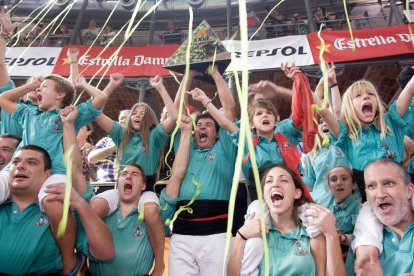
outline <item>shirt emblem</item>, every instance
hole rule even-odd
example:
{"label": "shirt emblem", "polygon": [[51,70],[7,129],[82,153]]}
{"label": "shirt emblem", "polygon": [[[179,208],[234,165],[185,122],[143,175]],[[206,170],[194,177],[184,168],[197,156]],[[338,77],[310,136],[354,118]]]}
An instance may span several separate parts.
{"label": "shirt emblem", "polygon": [[309,250],[308,250],[304,247],[302,243],[304,242],[302,240],[298,240],[296,241],[295,241],[294,245],[296,248],[294,252],[294,255],[299,256],[305,256],[309,255]]}
{"label": "shirt emblem", "polygon": [[43,215],[45,214],[41,214],[39,219],[40,220],[36,222],[35,225],[36,226],[48,226],[49,224],[47,218]]}
{"label": "shirt emblem", "polygon": [[141,226],[140,224],[136,224],[135,227],[134,237],[139,238],[143,237],[144,235],[144,231],[143,231]]}

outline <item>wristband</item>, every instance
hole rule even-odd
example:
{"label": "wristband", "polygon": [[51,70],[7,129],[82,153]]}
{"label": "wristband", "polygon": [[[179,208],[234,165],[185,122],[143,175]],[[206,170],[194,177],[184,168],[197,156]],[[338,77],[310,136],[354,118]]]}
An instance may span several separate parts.
{"label": "wristband", "polygon": [[335,87],[339,85],[336,83],[334,83],[330,85],[329,87],[331,90],[334,86]]}
{"label": "wristband", "polygon": [[243,240],[247,241],[247,238],[241,234],[242,233],[238,230],[237,232]]}
{"label": "wristband", "polygon": [[212,101],[210,98],[206,104],[204,104],[205,109],[206,107],[207,109],[207,105],[211,103]]}

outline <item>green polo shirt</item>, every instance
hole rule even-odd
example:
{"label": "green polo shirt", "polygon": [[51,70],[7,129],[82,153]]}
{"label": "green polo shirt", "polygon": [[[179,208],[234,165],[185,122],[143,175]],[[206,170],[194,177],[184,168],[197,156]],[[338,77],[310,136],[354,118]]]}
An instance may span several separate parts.
{"label": "green polo shirt", "polygon": [[[13,114],[11,118],[15,120],[23,127],[23,132],[22,141],[19,146],[20,147],[30,144],[36,145],[43,148],[48,151],[52,161],[52,174],[66,174],[66,169],[63,160],[63,128],[59,113],[61,109],[56,109],[46,112],[38,108],[35,108],[26,104],[19,104],[19,106]],[[94,107],[91,100],[88,100],[87,102],[79,104],[77,107],[79,113],[75,123],[76,132],[77,130],[93,121],[96,117],[100,115],[101,110]]]}
{"label": "green polo shirt", "polygon": [[177,204],[180,199],[179,197],[175,198],[170,198],[172,197],[167,196],[166,191],[165,187],[161,192],[160,197],[160,208],[161,218],[164,225],[168,219],[172,219],[173,216],[176,210],[176,208]]}
{"label": "green polo shirt", "polygon": [[408,122],[409,122],[409,124],[406,129],[404,133],[412,139],[414,139],[414,99],[413,101],[412,99],[411,104],[403,118]]}
{"label": "green polo shirt", "polygon": [[312,190],[311,195],[315,202],[330,209],[335,205],[335,199],[329,188],[328,174],[331,169],[340,166],[348,167],[350,166],[347,158],[340,148],[331,145],[320,148],[315,154],[313,158],[311,153],[306,154],[306,165],[305,174],[303,178],[304,183]]}
{"label": "green polo shirt", "polygon": [[[275,138],[273,137],[269,140],[259,135],[258,143],[255,149],[256,161],[257,165],[259,169],[270,167],[271,165],[284,163],[279,146],[278,145]],[[296,146],[301,140],[302,132],[294,125],[291,119],[287,119],[280,122],[277,126],[274,133],[279,133],[283,135],[291,142]],[[249,179],[249,172],[252,166],[250,158],[247,162],[243,162],[243,172],[245,175],[246,179]],[[239,137],[240,131],[238,130],[231,134],[232,140],[237,147],[239,142]],[[244,151],[244,156],[246,156],[248,152],[248,146],[246,143]],[[252,138],[254,135],[252,132]]]}
{"label": "green polo shirt", "polygon": [[47,216],[41,212],[38,203],[33,203],[20,212],[16,204],[12,201],[0,205],[0,273],[15,275],[19,275],[34,274],[38,275],[60,271],[62,264],[60,253],[50,228]]}
{"label": "green polo shirt", "polygon": [[[190,147],[189,162],[185,176],[180,189],[180,200],[190,200],[197,191],[196,184],[200,184],[200,188],[199,193],[196,199],[201,200],[207,199],[212,200],[227,200],[229,199],[237,151],[236,147],[232,142],[230,135],[224,129],[219,128],[219,138],[215,144],[211,147],[206,149],[199,149],[196,145],[192,137],[190,141]],[[180,133],[176,133],[174,142],[175,152],[177,152],[180,138]]]}
{"label": "green polo shirt", "polygon": [[115,251],[115,255],[113,259],[109,261],[98,261],[92,258],[89,260],[91,275],[103,275],[111,276],[115,275],[120,276],[141,276],[149,274],[154,261],[154,257],[146,226],[143,220],[138,220],[138,212],[136,208],[123,219],[119,207],[116,211],[104,219],[105,223],[111,231],[113,239]]}
{"label": "green polo shirt", "polygon": [[[2,108],[0,112],[1,116],[0,130],[0,134],[11,134],[20,137],[22,137],[23,130],[20,124],[13,120],[11,118],[10,114],[8,113]],[[4,92],[15,88],[15,84],[12,80],[4,86],[0,87],[0,95]]]}
{"label": "green polo shirt", "polygon": [[354,193],[348,197],[342,202],[338,204],[334,204],[333,208],[330,208],[332,212],[336,219],[336,228],[340,230],[346,234],[352,234],[355,224],[360,208],[360,202],[361,198],[359,194]]}
{"label": "green polo shirt", "polygon": [[[387,227],[384,227],[383,234],[384,234],[383,241],[383,250],[379,257],[379,259],[384,276],[402,275],[404,273],[414,273],[414,253],[413,249],[414,233],[414,222],[412,222],[405,231],[400,241],[396,234]],[[346,267],[348,275],[355,275],[353,267],[354,268],[355,256],[350,249],[346,263]]]}
{"label": "green polo shirt", "polygon": [[[163,129],[161,124],[159,124],[149,132],[149,148],[146,152],[144,146],[143,146],[141,134],[136,132],[132,132],[130,139],[123,149],[121,159],[117,161],[121,164],[121,168],[128,164],[139,164],[144,170],[146,175],[154,175],[157,171],[160,155],[168,136],[168,135]],[[126,129],[117,122],[114,122],[113,128],[108,136],[113,140],[118,149],[118,157],[119,155],[119,148]]]}
{"label": "green polo shirt", "polygon": [[[315,275],[316,271],[316,267],[314,258],[311,253],[310,244],[310,238],[304,228],[299,224],[297,228],[293,231],[285,234],[280,233],[274,225],[269,221],[270,228],[267,237],[269,252],[269,257],[270,275]],[[262,259],[259,270],[259,275],[264,276],[264,259]]]}
{"label": "green polo shirt", "polygon": [[332,143],[343,151],[354,169],[361,171],[365,169],[366,165],[372,161],[383,158],[389,158],[401,163],[404,153],[403,138],[405,133],[405,129],[409,124],[407,121],[400,117],[396,110],[396,104],[393,102],[385,116],[386,125],[391,129],[391,134],[387,134],[384,140],[380,140],[380,130],[373,124],[359,132],[358,137],[358,142],[356,143],[348,136],[346,127],[342,121],[339,121],[340,127],[338,138],[332,137]]}

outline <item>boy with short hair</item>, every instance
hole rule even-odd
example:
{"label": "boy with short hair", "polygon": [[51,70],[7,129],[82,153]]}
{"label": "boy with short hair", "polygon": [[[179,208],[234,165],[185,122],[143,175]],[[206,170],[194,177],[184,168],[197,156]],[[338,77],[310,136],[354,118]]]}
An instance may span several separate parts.
{"label": "boy with short hair", "polygon": [[[76,266],[77,260],[72,248],[75,242],[75,236],[64,235],[63,237],[57,237],[57,229],[63,213],[63,205],[59,202],[42,201],[47,195],[44,191],[46,184],[66,182],[65,174],[66,170],[63,161],[63,129],[61,120],[59,114],[60,109],[69,104],[73,101],[75,94],[75,89],[69,81],[58,75],[50,75],[45,78],[39,88],[39,81],[29,83],[15,89],[4,92],[0,97],[0,106],[7,112],[12,115],[12,119],[20,123],[23,129],[23,134],[21,146],[32,144],[45,148],[48,152],[52,159],[52,174],[45,183],[39,193],[39,203],[45,210],[50,220],[51,228],[58,244],[62,256],[63,266],[63,273],[68,273]],[[87,84],[83,78],[78,78],[78,86],[86,91],[94,99],[78,105],[79,115],[76,121],[75,126],[77,130],[94,120],[101,113],[101,109],[107,100],[107,94]],[[21,103],[19,104],[14,101],[33,90],[37,91],[38,102],[39,106],[38,108]],[[76,223],[74,219],[69,217],[67,227],[71,229],[76,228]],[[110,84],[106,87],[114,87],[114,82],[112,78]]]}

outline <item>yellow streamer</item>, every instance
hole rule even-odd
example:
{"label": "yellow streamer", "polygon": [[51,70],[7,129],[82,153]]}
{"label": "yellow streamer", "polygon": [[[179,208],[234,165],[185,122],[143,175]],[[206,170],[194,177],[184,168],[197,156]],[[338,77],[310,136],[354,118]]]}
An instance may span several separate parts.
{"label": "yellow streamer", "polygon": [[172,150],[175,136],[179,128],[181,121],[182,115],[185,99],[185,91],[186,85],[188,81],[190,66],[190,57],[192,41],[193,18],[193,12],[190,6],[189,8],[189,23],[188,30],[187,45],[185,59],[185,61],[186,59],[184,76],[182,80],[183,85],[180,86],[180,90],[176,93],[180,93],[181,96],[178,110],[178,114],[175,128],[171,134],[170,144],[167,152],[165,158],[165,162],[169,168],[169,166],[167,163],[167,159],[169,155]]}
{"label": "yellow streamer", "polygon": [[200,188],[201,190],[202,185],[194,179],[193,179],[192,183],[196,188],[196,190],[188,204],[184,206],[180,206],[180,208],[175,212],[173,217],[171,220],[167,219],[165,223],[166,226],[170,226],[177,218],[180,213],[184,211],[186,211],[191,214],[193,213],[193,209],[190,207],[196,199],[200,193]]}
{"label": "yellow streamer", "polygon": [[67,177],[67,181],[65,187],[65,193],[63,205],[63,215],[61,220],[59,223],[57,234],[57,237],[60,237],[64,235],[66,230],[68,218],[69,209],[71,192],[72,186],[72,154],[74,149],[74,145],[72,145],[64,154],[64,161],[67,167],[66,175]]}
{"label": "yellow streamer", "polygon": [[[229,211],[226,236],[225,256],[224,258],[226,261],[230,245],[232,223],[234,215],[234,208],[237,191],[239,183],[239,178],[241,170],[242,161],[244,156],[245,141],[247,138],[247,143],[250,155],[255,183],[257,191],[260,208],[260,218],[262,233],[262,238],[264,245],[265,271],[265,275],[269,275],[269,253],[265,230],[265,225],[263,201],[258,170],[255,157],[255,153],[252,141],[247,110],[248,84],[248,66],[249,62],[247,53],[248,51],[248,43],[247,20],[246,4],[245,0],[240,0],[239,3],[240,24],[241,50],[241,57],[243,65],[242,76],[242,88],[240,85],[237,72],[235,72],[235,81],[241,107],[241,118],[239,142],[235,167],[229,204]],[[224,266],[221,274],[225,275],[226,269]],[[232,61],[236,60],[232,50]]]}
{"label": "yellow streamer", "polygon": [[[61,12],[45,27],[36,37],[25,49],[19,56],[18,58],[22,57],[28,50],[31,46],[45,31],[59,19],[61,15],[65,13],[66,11],[72,7],[72,6],[69,5]],[[16,65],[15,63],[9,70],[9,73]],[[18,32],[18,33],[24,30],[23,28],[22,30]],[[16,45],[14,44],[12,47],[13,47]],[[17,39],[16,44],[18,41]],[[7,56],[7,53],[6,54]]]}
{"label": "yellow streamer", "polygon": [[[279,5],[285,1],[286,0],[282,0],[274,6],[269,12],[263,20],[261,24],[258,28],[249,39],[250,42],[259,31],[263,26],[270,15]],[[247,25],[247,22],[246,23]]]}
{"label": "yellow streamer", "polygon": [[352,40],[352,50],[353,52],[356,51],[355,43],[352,28],[351,23],[349,18],[349,14],[348,13],[346,0],[343,0],[344,8],[345,15],[349,31],[351,40]]}

